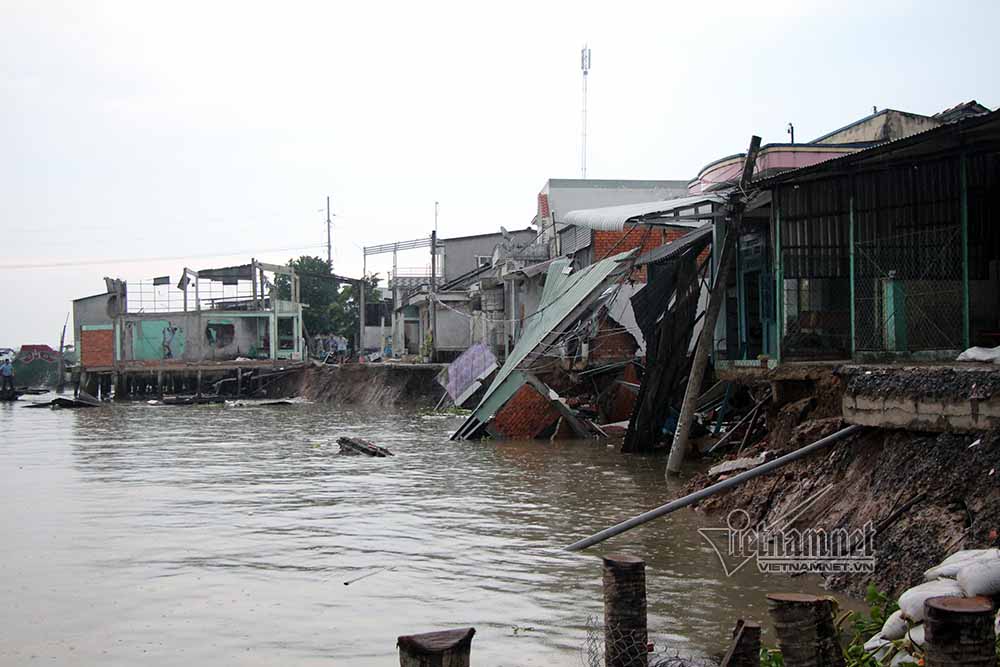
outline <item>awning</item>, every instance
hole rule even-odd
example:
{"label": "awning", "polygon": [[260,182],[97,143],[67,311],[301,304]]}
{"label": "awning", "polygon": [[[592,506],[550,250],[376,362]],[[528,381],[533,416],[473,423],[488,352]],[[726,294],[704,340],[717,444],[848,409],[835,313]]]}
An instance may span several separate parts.
{"label": "awning", "polygon": [[662,225],[672,225],[695,228],[701,225],[699,221],[684,220],[670,221],[670,215],[677,211],[681,211],[705,204],[720,204],[725,202],[724,198],[717,194],[699,194],[699,195],[674,199],[591,209],[580,209],[566,213],[563,219],[557,222],[605,231],[622,231],[627,223],[653,222]]}
{"label": "awning", "polygon": [[697,229],[676,240],[658,247],[637,258],[635,266],[642,266],[648,264],[664,261],[676,256],[690,248],[693,247],[699,252],[712,241],[713,227],[712,223],[706,223]]}
{"label": "awning", "polygon": [[203,269],[197,272],[199,279],[203,279],[222,282],[225,284],[235,285],[240,280],[244,280],[248,281],[253,279],[253,268],[251,264],[244,265],[216,268]]}

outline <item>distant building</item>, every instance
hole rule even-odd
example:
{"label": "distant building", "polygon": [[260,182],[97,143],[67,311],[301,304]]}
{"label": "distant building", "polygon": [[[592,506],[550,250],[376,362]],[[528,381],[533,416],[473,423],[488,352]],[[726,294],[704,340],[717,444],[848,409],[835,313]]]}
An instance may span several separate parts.
{"label": "distant building", "polygon": [[[298,296],[298,275],[288,267],[253,262],[244,265],[196,271],[185,269],[176,285],[167,276],[132,283],[106,277],[106,292],[77,299],[73,301],[74,339],[83,371],[102,372],[226,361],[302,360],[305,353],[302,335],[302,308]],[[285,299],[279,284],[284,283]]]}
{"label": "distant building", "polygon": [[[532,244],[538,236],[537,231],[526,229],[438,239],[437,274],[433,287],[429,267],[401,272],[389,279],[394,304],[391,328],[393,355],[400,356],[405,354],[422,356],[433,348],[437,360],[452,360],[479,339],[474,323],[480,302],[478,298],[480,277],[493,270],[495,258],[512,248],[518,248]],[[433,302],[437,333],[436,339],[430,344],[432,325],[431,308]]]}

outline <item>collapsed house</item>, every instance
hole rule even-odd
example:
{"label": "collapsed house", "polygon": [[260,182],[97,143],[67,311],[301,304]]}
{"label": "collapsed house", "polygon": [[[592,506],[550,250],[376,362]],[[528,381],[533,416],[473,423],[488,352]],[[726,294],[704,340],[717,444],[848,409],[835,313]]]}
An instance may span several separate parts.
{"label": "collapsed house", "polygon": [[549,430],[556,432],[562,419],[575,435],[586,437],[593,434],[591,427],[582,423],[570,408],[542,378],[559,369],[571,368],[575,360],[588,357],[590,342],[598,324],[597,315],[617,294],[612,286],[629,272],[629,261],[636,253],[629,251],[610,257],[578,271],[574,271],[568,258],[554,261],[549,267],[538,309],[528,318],[521,338],[497,373],[478,406],[454,435],[452,439],[474,439],[489,435],[496,437],[539,437]]}
{"label": "collapsed house", "polygon": [[[303,362],[306,352],[299,295],[299,277],[291,267],[266,264],[253,260],[249,264],[196,271],[185,268],[175,286],[167,275],[138,283],[106,278],[106,292],[73,301],[74,337],[80,356],[81,387],[90,394],[109,393],[113,383],[118,390],[133,386],[138,394],[162,394],[165,387],[191,389],[200,393],[202,381],[239,374],[239,383],[260,379],[269,367]],[[120,397],[132,390],[115,392]]]}

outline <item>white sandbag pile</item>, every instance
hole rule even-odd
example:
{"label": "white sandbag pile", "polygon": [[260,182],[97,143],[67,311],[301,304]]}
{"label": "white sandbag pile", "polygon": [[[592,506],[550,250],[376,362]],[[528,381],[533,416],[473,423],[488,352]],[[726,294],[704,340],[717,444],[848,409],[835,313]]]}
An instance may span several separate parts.
{"label": "white sandbag pile", "polygon": [[951,596],[965,597],[959,583],[952,579],[938,579],[933,581],[922,583],[907,590],[900,597],[898,602],[902,615],[905,619],[914,623],[924,621],[924,602],[932,597]]}
{"label": "white sandbag pile", "polygon": [[[924,572],[925,582],[909,589],[900,596],[898,601],[899,609],[888,617],[879,633],[865,643],[864,650],[882,664],[890,656],[889,667],[894,667],[907,662],[916,662],[913,653],[921,651],[925,643],[924,604],[930,598],[945,596],[957,597],[992,596],[1000,594],[1000,549],[993,548],[960,551],[948,557],[938,565]],[[995,621],[998,634],[1000,634],[1000,612]]]}

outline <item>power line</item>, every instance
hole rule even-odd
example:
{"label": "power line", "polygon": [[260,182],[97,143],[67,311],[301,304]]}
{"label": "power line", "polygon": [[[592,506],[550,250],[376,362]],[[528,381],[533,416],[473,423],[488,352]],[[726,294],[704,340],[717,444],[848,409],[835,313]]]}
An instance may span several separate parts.
{"label": "power line", "polygon": [[326,244],[286,248],[275,248],[201,254],[153,257],[136,257],[93,260],[69,260],[61,262],[42,263],[8,264],[0,265],[0,270],[17,270],[63,268],[86,266],[108,265],[138,263],[160,261],[176,261],[220,257],[226,257],[264,253],[301,251],[325,247]]}

